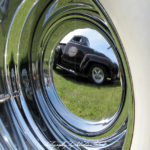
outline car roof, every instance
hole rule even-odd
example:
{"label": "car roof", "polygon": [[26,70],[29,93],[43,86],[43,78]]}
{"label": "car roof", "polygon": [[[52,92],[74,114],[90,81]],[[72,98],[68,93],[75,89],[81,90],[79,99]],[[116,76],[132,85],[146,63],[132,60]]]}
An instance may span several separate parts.
{"label": "car roof", "polygon": [[87,38],[87,37],[80,35],[77,35],[73,36],[73,38],[76,37],[82,37]]}
{"label": "car roof", "polygon": [[81,35],[75,35],[75,37],[74,35],[70,41],[74,38],[76,37],[80,37],[85,38],[89,41],[90,40],[86,37]]}

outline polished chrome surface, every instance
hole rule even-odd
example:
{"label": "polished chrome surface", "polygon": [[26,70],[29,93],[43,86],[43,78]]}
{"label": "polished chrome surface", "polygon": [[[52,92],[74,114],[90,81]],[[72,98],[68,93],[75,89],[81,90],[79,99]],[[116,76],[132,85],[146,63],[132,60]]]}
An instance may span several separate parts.
{"label": "polished chrome surface", "polygon": [[4,102],[10,98],[11,96],[8,94],[4,95],[6,94],[0,94],[0,103],[3,102]]}
{"label": "polished chrome surface", "polygon": [[102,69],[98,67],[94,67],[92,71],[92,76],[95,82],[97,83],[101,83],[104,79],[104,73]]}
{"label": "polished chrome surface", "polygon": [[[0,103],[4,102],[12,97],[11,96],[10,94],[9,94],[0,94]],[[12,95],[15,99],[15,97],[19,97],[19,93],[16,91],[12,93]]]}
{"label": "polished chrome surface", "polygon": [[[3,61],[0,63],[1,85],[0,92],[12,95],[9,100],[4,103],[0,104],[0,137],[1,143],[0,147],[4,149],[57,149],[61,148],[70,149],[122,149],[124,143],[128,145],[131,141],[126,142],[126,136],[128,136],[130,140],[132,136],[129,131],[133,129],[133,119],[134,113],[133,111],[131,82],[124,52],[117,35],[113,27],[109,18],[102,7],[97,0],[89,1],[79,0],[81,1],[69,0],[64,1],[58,0],[54,1],[40,0],[22,0],[11,1],[7,0],[5,4],[9,4],[10,9],[6,9],[5,16],[1,25],[2,30],[0,32],[2,45],[0,49],[2,53],[0,61]],[[85,120],[73,114],[65,107],[56,90],[53,79],[52,67],[54,54],[56,47],[64,35],[75,29],[86,27],[84,26],[100,31],[113,48],[119,62],[122,84],[122,96],[120,105],[117,111],[112,117],[97,121]],[[19,95],[13,97],[13,93],[18,91]]]}

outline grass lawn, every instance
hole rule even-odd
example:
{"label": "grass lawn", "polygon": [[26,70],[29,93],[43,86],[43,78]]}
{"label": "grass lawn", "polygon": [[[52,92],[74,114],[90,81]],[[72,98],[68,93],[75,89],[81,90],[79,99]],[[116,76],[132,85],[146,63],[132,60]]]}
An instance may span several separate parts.
{"label": "grass lawn", "polygon": [[76,77],[73,75],[57,67],[57,69],[53,71],[53,75],[55,86],[59,96],[65,105],[71,112],[80,117],[85,119],[92,120],[100,120],[104,118],[112,116],[117,110],[120,104],[122,93],[122,88],[120,83],[120,79],[113,82],[109,79],[107,81],[104,85],[96,85],[89,82],[88,78],[84,77]]}

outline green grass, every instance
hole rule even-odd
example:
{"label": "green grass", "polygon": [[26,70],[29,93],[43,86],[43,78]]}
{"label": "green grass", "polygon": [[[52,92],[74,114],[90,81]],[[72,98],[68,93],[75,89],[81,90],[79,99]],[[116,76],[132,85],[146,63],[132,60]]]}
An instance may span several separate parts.
{"label": "green grass", "polygon": [[53,75],[55,86],[59,96],[68,109],[73,113],[78,116],[85,119],[92,120],[99,120],[108,117],[112,116],[117,110],[120,104],[122,93],[122,89],[120,84],[120,80],[116,80],[115,83],[108,79],[106,83],[103,85],[96,85],[92,83],[89,82],[88,78],[84,77],[76,77],[69,73],[57,67],[57,68],[54,72],[53,70]]}

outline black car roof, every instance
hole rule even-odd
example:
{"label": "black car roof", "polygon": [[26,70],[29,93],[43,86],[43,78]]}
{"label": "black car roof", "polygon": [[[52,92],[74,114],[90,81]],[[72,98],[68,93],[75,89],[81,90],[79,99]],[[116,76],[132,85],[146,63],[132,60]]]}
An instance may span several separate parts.
{"label": "black car roof", "polygon": [[80,35],[77,35],[73,36],[71,40],[75,37],[83,37],[89,39],[87,37]]}

